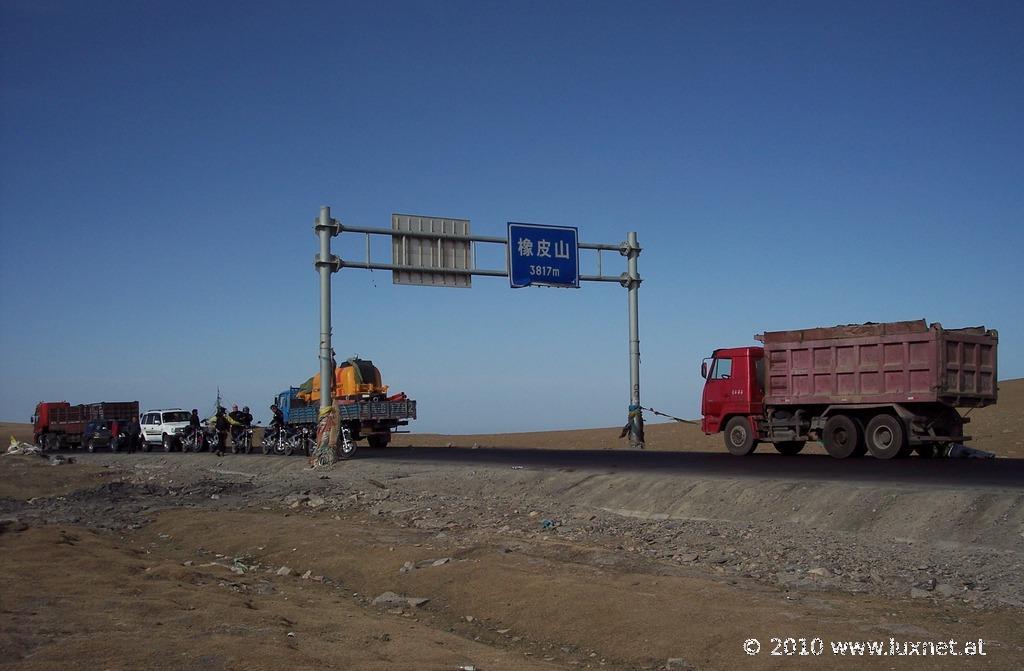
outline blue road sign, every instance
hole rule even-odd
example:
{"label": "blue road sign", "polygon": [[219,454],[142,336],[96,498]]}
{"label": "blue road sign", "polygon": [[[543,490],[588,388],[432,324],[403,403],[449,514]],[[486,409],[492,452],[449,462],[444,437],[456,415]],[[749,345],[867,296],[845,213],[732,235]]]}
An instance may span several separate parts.
{"label": "blue road sign", "polygon": [[578,230],[574,227],[551,226],[508,222],[509,279],[512,289],[530,286],[579,287],[578,248]]}

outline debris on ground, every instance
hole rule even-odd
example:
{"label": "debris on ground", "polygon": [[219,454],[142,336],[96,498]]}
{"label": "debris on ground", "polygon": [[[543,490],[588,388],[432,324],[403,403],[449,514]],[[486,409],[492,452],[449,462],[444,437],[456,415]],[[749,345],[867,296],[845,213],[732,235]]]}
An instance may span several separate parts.
{"label": "debris on ground", "polygon": [[13,436],[11,436],[10,445],[6,453],[12,455],[35,454],[42,454],[42,448],[35,445],[19,441]]}
{"label": "debris on ground", "polygon": [[947,455],[950,458],[995,458],[995,454],[991,452],[969,447],[962,444],[956,443],[950,446]]}

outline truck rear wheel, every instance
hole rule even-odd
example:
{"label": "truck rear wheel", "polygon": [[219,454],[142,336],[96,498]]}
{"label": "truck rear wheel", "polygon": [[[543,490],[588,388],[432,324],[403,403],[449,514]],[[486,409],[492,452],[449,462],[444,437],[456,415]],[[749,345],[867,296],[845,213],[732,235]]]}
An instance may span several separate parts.
{"label": "truck rear wheel", "polygon": [[857,422],[848,416],[839,414],[829,418],[824,426],[822,434],[822,441],[826,449],[831,456],[838,459],[843,459],[852,456],[858,456],[859,451],[863,446],[860,426]]}
{"label": "truck rear wheel", "polygon": [[368,446],[372,448],[383,448],[388,446],[390,442],[390,434],[383,435],[377,434],[379,435],[371,435],[367,437]]}
{"label": "truck rear wheel", "polygon": [[902,422],[897,418],[891,415],[883,413],[877,415],[870,420],[866,429],[866,442],[868,449],[875,458],[882,459],[890,459],[907,454],[906,437]]}
{"label": "truck rear wheel", "polygon": [[795,455],[802,451],[806,444],[806,441],[782,441],[774,443],[775,450],[784,455]]}
{"label": "truck rear wheel", "polygon": [[749,421],[746,417],[733,417],[727,422],[724,432],[724,436],[726,447],[731,454],[738,456],[746,456],[753,452],[756,448],[756,442]]}

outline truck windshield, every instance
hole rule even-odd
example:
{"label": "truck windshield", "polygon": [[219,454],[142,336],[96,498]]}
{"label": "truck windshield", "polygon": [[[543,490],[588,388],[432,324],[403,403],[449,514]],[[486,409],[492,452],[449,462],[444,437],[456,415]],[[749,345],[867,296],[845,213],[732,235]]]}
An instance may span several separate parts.
{"label": "truck windshield", "polygon": [[179,412],[167,412],[163,414],[163,422],[188,422],[190,418],[190,414],[187,412],[181,411]]}

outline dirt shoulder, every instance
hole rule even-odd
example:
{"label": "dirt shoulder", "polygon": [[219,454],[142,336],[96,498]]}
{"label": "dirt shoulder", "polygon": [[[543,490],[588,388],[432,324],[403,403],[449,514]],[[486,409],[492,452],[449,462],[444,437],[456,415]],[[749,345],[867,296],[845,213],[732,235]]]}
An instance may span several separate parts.
{"label": "dirt shoulder", "polygon": [[[988,536],[965,534],[962,541],[913,539],[915,520],[904,528],[847,519],[845,531],[782,509],[798,497],[835,496],[779,483],[771,496],[780,510],[772,518],[710,519],[679,509],[675,516],[641,518],[606,509],[600,490],[609,487],[654,492],[630,505],[642,508],[650,501],[713,499],[743,494],[730,483],[697,483],[562,471],[546,472],[357,460],[324,473],[304,469],[299,459],[256,456],[218,459],[212,455],[89,455],[83,464],[39,467],[38,476],[65,468],[64,483],[74,491],[39,499],[0,498],[0,548],[8,570],[0,575],[6,625],[0,629],[0,652],[12,668],[52,669],[70,656],[103,668],[233,668],[448,669],[663,668],[671,658],[677,668],[720,669],[850,665],[826,651],[827,661],[746,655],[740,646],[747,638],[802,637],[826,640],[987,641],[987,655],[970,661],[981,668],[1017,669],[1024,660],[1024,637],[1019,628],[1021,542],[1011,540],[998,547],[977,545]],[[986,492],[956,505],[1013,511],[1021,492]],[[0,479],[21,471],[20,458],[2,457]],[[935,657],[929,668],[963,668],[961,660]],[[886,668],[908,668],[898,660],[887,660]],[[674,484],[677,494],[654,494]]]}
{"label": "dirt shoulder", "polygon": [[0,455],[0,499],[12,499],[23,500],[39,497],[57,496],[120,478],[120,470],[96,464],[80,464],[75,467],[51,466],[49,461],[35,456],[7,455]]}

